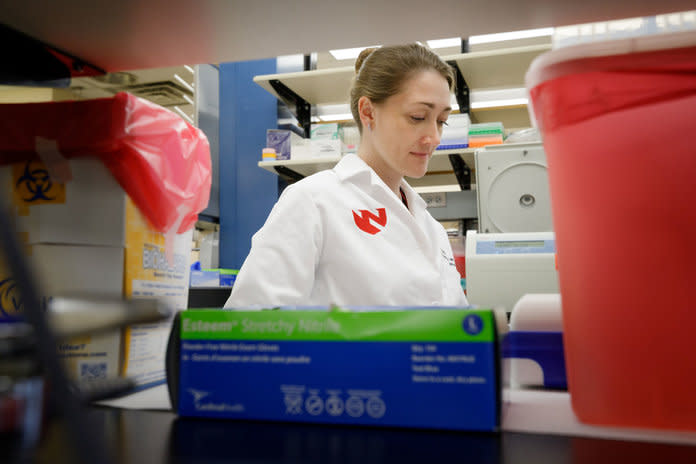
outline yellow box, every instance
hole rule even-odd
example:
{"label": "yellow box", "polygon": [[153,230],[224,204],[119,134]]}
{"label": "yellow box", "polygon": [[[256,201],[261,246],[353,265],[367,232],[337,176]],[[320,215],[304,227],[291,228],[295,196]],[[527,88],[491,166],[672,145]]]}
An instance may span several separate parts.
{"label": "yellow box", "polygon": [[[130,199],[126,205],[126,236],[124,281],[124,297],[129,298],[156,298],[163,302],[173,311],[186,310],[188,299],[192,230],[170,237],[171,243],[166,243],[166,237],[150,228]],[[164,360],[167,340],[171,326],[171,319],[160,323],[132,325],[124,331],[124,359],[122,369],[123,375],[134,378],[138,384],[147,385],[164,381],[165,377],[165,367]]]}

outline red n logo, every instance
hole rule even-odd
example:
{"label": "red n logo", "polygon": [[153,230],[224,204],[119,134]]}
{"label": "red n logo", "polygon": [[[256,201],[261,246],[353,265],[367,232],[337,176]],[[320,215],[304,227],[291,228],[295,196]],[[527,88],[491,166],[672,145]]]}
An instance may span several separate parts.
{"label": "red n logo", "polygon": [[377,208],[378,215],[373,214],[370,210],[359,210],[360,216],[354,211],[352,211],[355,224],[363,231],[373,235],[381,231],[381,229],[376,227],[370,223],[370,220],[383,227],[386,225],[387,217],[385,208]]}

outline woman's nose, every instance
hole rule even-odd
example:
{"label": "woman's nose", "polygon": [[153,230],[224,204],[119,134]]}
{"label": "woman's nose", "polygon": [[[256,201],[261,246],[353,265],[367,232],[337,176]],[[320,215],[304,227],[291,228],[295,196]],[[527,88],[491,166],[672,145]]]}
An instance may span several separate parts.
{"label": "woman's nose", "polygon": [[433,124],[429,124],[425,134],[423,134],[422,141],[425,144],[430,145],[434,148],[440,144],[441,136],[441,132],[438,126],[437,121]]}

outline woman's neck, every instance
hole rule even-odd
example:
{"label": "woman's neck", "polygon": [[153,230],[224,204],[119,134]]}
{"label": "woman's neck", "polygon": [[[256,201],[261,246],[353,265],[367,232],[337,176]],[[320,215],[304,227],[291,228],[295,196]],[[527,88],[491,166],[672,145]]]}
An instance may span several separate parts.
{"label": "woman's neck", "polygon": [[403,177],[395,172],[380,156],[375,154],[375,150],[368,147],[365,147],[361,144],[357,154],[366,164],[371,167],[380,178],[397,197],[401,199],[400,187]]}

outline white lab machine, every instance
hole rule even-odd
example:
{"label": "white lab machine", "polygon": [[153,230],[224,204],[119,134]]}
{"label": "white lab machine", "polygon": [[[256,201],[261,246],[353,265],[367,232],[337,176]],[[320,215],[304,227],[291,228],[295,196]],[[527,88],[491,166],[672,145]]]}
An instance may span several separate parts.
{"label": "white lab machine", "polygon": [[478,231],[483,233],[553,231],[546,158],[542,144],[538,142],[517,143],[487,146],[475,152],[475,165],[479,226]]}
{"label": "white lab machine", "polygon": [[527,293],[560,293],[555,262],[555,237],[554,232],[483,233],[468,230],[466,237],[466,285],[468,302],[481,307],[503,307],[509,313],[520,298]]}

